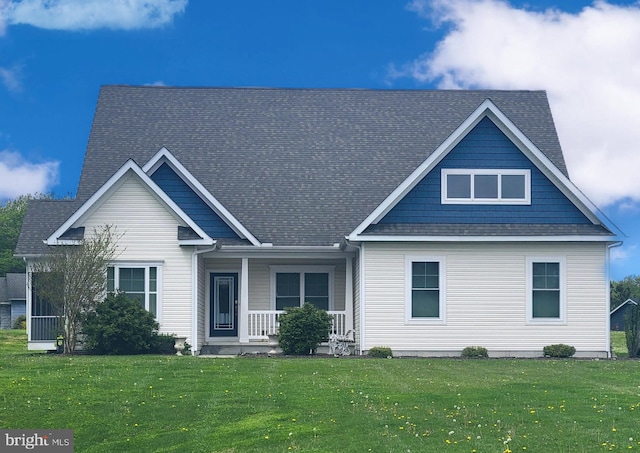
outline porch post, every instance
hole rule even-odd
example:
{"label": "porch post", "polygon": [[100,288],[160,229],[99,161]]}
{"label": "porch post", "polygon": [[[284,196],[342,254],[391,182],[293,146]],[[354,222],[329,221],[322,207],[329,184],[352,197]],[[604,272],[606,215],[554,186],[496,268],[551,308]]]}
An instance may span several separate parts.
{"label": "porch post", "polygon": [[[345,305],[346,317],[345,321],[346,325],[346,330],[354,330],[353,317],[353,257],[346,257],[345,291]],[[354,336],[355,339],[355,333]]]}
{"label": "porch post", "polygon": [[239,320],[239,343],[249,343],[248,326],[249,319],[248,300],[249,282],[248,259],[246,257],[242,259],[242,263],[240,281],[240,299],[239,303],[240,307]]}

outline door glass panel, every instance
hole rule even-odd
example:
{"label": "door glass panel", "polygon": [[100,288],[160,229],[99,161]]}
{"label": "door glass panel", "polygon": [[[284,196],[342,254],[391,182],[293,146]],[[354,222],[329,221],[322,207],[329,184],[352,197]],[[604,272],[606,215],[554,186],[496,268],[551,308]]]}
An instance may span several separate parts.
{"label": "door glass panel", "polygon": [[230,330],[234,328],[234,306],[235,298],[233,277],[221,276],[214,278],[214,328],[221,330]]}

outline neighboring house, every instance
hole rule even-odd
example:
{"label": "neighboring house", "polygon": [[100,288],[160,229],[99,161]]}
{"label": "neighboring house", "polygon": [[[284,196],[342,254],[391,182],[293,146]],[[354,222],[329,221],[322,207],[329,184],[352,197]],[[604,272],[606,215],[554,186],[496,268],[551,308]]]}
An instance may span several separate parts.
{"label": "neighboring house", "polygon": [[627,299],[626,301],[619,305],[610,312],[610,326],[611,330],[616,331],[625,331],[625,317],[629,315],[630,312],[633,307],[638,305],[638,303],[631,299]]}
{"label": "neighboring house", "polygon": [[[571,183],[544,91],[402,91],[330,89],[252,89],[107,86],[101,89],[75,200],[33,200],[29,204],[16,253],[29,264],[58,244],[77,244],[99,226],[113,223],[123,235],[119,243],[121,254],[108,271],[109,288],[123,290],[140,299],[156,317],[163,332],[185,336],[196,353],[220,353],[258,350],[277,329],[277,316],[286,307],[311,302],[334,315],[334,330],[341,335],[353,330],[356,350],[363,353],[375,346],[390,346],[395,355],[457,355],[467,345],[485,346],[493,356],[541,356],[543,346],[562,342],[576,347],[578,356],[606,357],[609,353],[609,279],[607,273],[610,247],[619,245],[620,231]],[[53,348],[53,339],[42,333],[50,315],[29,295],[29,348]]]}
{"label": "neighboring house", "polygon": [[7,273],[5,277],[0,277],[0,329],[11,329],[17,318],[21,315],[26,315],[26,274],[22,273]]}

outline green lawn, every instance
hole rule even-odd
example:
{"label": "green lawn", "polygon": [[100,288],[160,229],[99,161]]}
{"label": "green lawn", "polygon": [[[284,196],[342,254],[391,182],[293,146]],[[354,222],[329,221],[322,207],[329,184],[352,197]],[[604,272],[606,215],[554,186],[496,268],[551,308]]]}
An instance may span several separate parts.
{"label": "green lawn", "polygon": [[24,333],[0,333],[0,427],[5,428],[74,428],[76,452],[348,452],[522,452],[566,452],[624,450],[640,450],[640,360],[495,360],[322,358],[233,358],[223,359],[165,356],[104,357],[84,356],[71,357],[26,353]]}

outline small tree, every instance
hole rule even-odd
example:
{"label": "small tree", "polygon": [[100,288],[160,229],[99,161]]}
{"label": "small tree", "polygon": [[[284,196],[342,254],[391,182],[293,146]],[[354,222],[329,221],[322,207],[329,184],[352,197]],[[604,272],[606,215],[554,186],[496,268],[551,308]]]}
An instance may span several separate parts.
{"label": "small tree", "polygon": [[634,358],[640,356],[640,306],[633,306],[625,317],[625,335],[629,358]]}
{"label": "small tree", "polygon": [[103,302],[98,304],[94,311],[88,313],[83,324],[83,332],[86,336],[86,345],[89,350],[97,354],[111,354],[115,355],[152,353],[157,349],[159,340],[158,335],[158,324],[155,320],[153,315],[144,309],[137,300],[127,298],[125,293],[110,294]]}
{"label": "small tree", "polygon": [[75,351],[83,315],[93,310],[96,305],[106,295],[106,279],[107,265],[116,257],[118,236],[115,227],[108,225],[93,230],[93,234],[77,245],[62,245],[51,247],[51,253],[42,257],[31,268],[32,276],[30,283],[38,299],[49,303],[54,314],[58,319],[64,342],[64,353],[71,353]]}
{"label": "small tree", "polygon": [[324,310],[320,309],[309,303],[305,303],[303,307],[287,308],[285,313],[279,317],[279,329],[278,338],[279,344],[285,354],[306,355],[315,353],[319,344],[328,337],[328,334],[331,327],[331,316]]}

